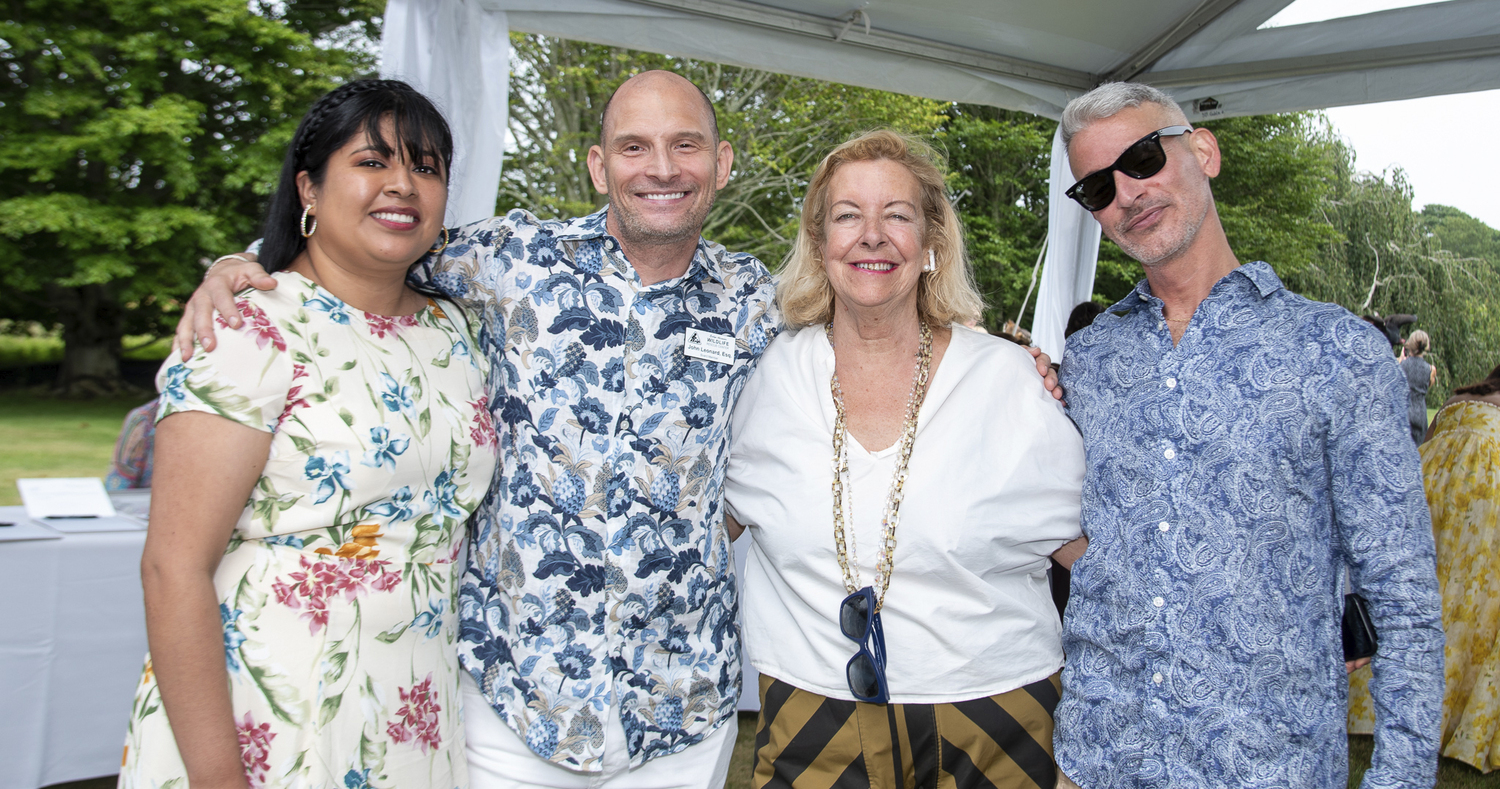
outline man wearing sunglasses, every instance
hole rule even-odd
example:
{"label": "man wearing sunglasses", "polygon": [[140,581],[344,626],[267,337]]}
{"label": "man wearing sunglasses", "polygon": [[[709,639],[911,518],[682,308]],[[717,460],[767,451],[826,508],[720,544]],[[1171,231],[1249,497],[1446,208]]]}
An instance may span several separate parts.
{"label": "man wearing sunglasses", "polygon": [[1345,787],[1347,779],[1345,687],[1340,634],[1345,564],[1355,590],[1367,598],[1379,640],[1371,688],[1378,713],[1374,760],[1362,786],[1433,786],[1441,715],[1443,642],[1431,530],[1417,455],[1405,431],[1405,384],[1382,336],[1339,306],[1314,302],[1288,291],[1265,261],[1240,265],[1218,218],[1210,185],[1222,164],[1213,132],[1193,128],[1171,97],[1145,85],[1112,82],[1072,101],[1061,122],[1076,183],[1067,193],[1099,220],[1103,233],[1144,266],[1146,277],[1131,294],[1069,339],[1061,376],[1087,451],[1081,522],[1090,547],[1074,565],[1063,643],[1068,660],[1056,720],[1055,751],[1065,787]]}

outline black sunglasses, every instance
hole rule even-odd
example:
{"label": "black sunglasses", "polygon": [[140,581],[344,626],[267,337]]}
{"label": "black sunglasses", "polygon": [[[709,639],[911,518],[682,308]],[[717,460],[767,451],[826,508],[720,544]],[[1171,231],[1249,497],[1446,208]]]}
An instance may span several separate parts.
{"label": "black sunglasses", "polygon": [[1066,191],[1066,195],[1090,212],[1103,211],[1116,197],[1115,181],[1112,176],[1112,171],[1118,171],[1134,179],[1144,179],[1156,175],[1166,164],[1166,155],[1159,138],[1184,135],[1195,131],[1189,126],[1176,125],[1164,128],[1151,133],[1129,146],[1109,167],[1093,172],[1081,179]]}
{"label": "black sunglasses", "polygon": [[851,693],[860,701],[882,704],[888,703],[889,695],[885,671],[885,642],[879,613],[875,612],[876,598],[872,588],[867,586],[846,597],[840,605],[839,619],[842,633],[859,644],[859,650],[846,664],[846,679]]}

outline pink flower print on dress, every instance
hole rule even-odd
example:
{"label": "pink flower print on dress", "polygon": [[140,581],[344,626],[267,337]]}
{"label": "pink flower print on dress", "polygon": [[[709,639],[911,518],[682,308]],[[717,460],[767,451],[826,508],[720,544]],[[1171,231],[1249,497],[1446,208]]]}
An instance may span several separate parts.
{"label": "pink flower print on dress", "polygon": [[256,789],[265,785],[269,768],[270,743],[277,735],[270,730],[269,723],[254,724],[251,712],[246,712],[242,721],[235,721],[245,775],[249,786]]}
{"label": "pink flower print on dress", "polygon": [[427,678],[408,689],[397,687],[402,703],[396,714],[396,719],[387,724],[387,733],[395,743],[413,742],[425,753],[440,748],[441,737],[438,713],[441,709],[431,688],[433,674],[429,673]]}
{"label": "pink flower print on dress", "polygon": [[371,334],[383,340],[388,334],[395,334],[398,329],[416,326],[418,322],[416,315],[392,317],[363,312],[365,318]]}
{"label": "pink flower print on dress", "polygon": [[[277,421],[276,426],[278,431],[294,409],[307,407],[309,403],[306,398],[301,397],[301,384],[290,387],[286,397],[287,403]],[[308,377],[304,364],[294,364],[292,378],[294,382],[302,378]]]}
{"label": "pink flower print on dress", "polygon": [[[262,308],[252,304],[245,298],[236,299],[236,306],[245,319],[240,330],[254,337],[258,348],[263,349],[269,341],[279,351],[286,352],[287,346],[279,331],[271,322]],[[215,323],[222,328],[229,328],[222,315],[215,315]]]}
{"label": "pink flower print on dress", "polygon": [[482,396],[476,401],[467,404],[475,409],[474,424],[470,431],[473,442],[480,447],[497,447],[498,440],[492,414],[489,407],[487,396]]}
{"label": "pink flower print on dress", "polygon": [[328,624],[327,600],[342,594],[347,601],[353,601],[369,591],[389,591],[400,583],[401,571],[391,569],[389,561],[373,561],[356,559],[312,562],[304,555],[300,560],[303,570],[288,574],[291,584],[279,578],[271,585],[277,602],[290,608],[302,610],[301,618],[308,620],[310,633],[316,634]]}

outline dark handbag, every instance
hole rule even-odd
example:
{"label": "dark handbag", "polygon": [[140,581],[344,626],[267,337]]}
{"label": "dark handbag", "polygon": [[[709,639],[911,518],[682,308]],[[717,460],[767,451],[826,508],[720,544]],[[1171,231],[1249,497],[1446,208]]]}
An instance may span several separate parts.
{"label": "dark handbag", "polygon": [[1342,642],[1345,661],[1352,661],[1372,657],[1376,654],[1378,643],[1374,626],[1369,613],[1367,601],[1358,594],[1348,593],[1345,597],[1345,604],[1342,620]]}

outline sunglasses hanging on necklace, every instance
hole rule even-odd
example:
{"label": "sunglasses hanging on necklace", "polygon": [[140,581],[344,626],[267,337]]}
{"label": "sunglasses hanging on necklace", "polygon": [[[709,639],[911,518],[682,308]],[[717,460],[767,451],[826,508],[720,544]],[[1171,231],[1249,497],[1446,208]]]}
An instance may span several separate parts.
{"label": "sunglasses hanging on necklace", "polygon": [[1140,180],[1156,175],[1165,166],[1167,159],[1160,138],[1189,134],[1196,130],[1188,126],[1178,125],[1163,128],[1145,136],[1131,145],[1108,167],[1089,174],[1064,192],[1086,210],[1093,212],[1100,211],[1109,206],[1116,196],[1115,182],[1112,173],[1118,171],[1134,179]]}

